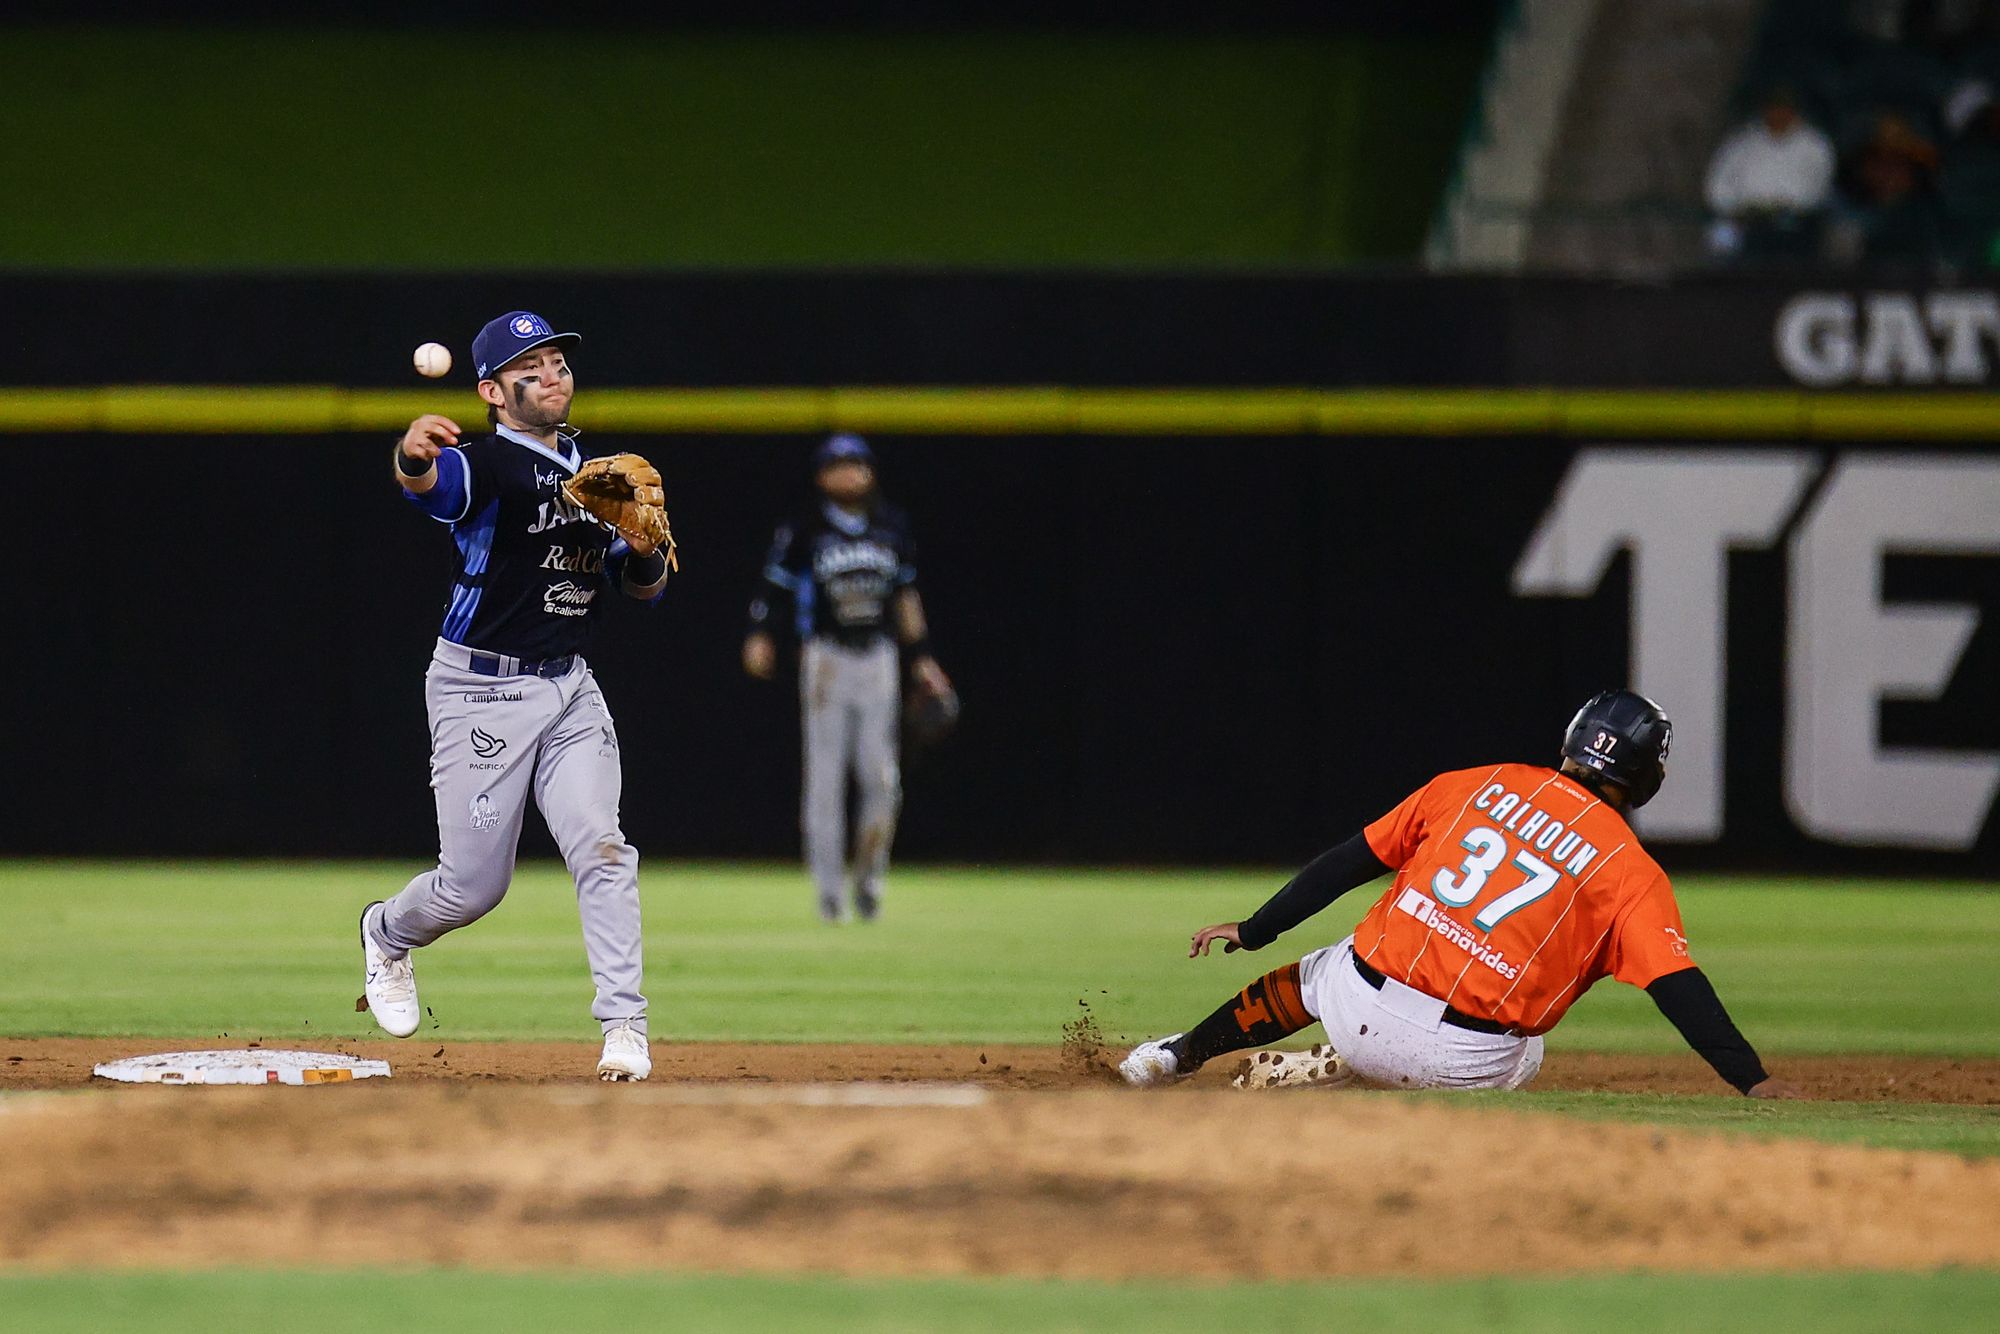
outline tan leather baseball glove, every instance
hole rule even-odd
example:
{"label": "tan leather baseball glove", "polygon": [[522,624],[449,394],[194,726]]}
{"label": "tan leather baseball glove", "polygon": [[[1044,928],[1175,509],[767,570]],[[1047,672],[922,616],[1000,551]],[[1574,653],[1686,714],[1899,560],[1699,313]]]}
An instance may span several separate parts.
{"label": "tan leather baseball glove", "polygon": [[672,570],[678,571],[677,550],[664,504],[663,478],[656,468],[637,454],[623,453],[588,460],[560,487],[565,498],[572,504],[629,536],[636,534],[653,542]]}

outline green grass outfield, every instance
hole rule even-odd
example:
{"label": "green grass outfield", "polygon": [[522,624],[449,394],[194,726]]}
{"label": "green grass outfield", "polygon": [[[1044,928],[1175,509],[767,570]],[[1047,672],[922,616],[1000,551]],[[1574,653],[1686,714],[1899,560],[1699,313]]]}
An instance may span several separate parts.
{"label": "green grass outfield", "polygon": [[[1185,959],[1185,940],[1195,926],[1246,915],[1283,879],[1283,872],[907,869],[896,874],[884,920],[829,929],[816,919],[804,875],[792,867],[649,862],[644,871],[653,1029],[657,1039],[960,1043],[1057,1041],[1084,1001],[1112,1043],[1186,1027],[1260,973],[1345,932],[1374,898],[1361,890],[1262,954]],[[0,1035],[225,1037],[235,1040],[379,1036],[370,1018],[352,1009],[359,986],[354,920],[362,903],[398,889],[415,866],[356,863],[177,864],[0,862]],[[2000,1056],[2000,897],[1957,886],[1688,877],[1678,889],[1697,956],[1759,1049],[1772,1053]],[[569,880],[557,865],[526,866],[499,910],[420,955],[419,982],[431,1016],[420,1036],[448,1040],[594,1038],[591,995]],[[2000,1154],[2000,1112],[1992,1108],[1813,1103],[1779,1109],[1726,1095],[1709,1098],[1529,1092],[1515,1098],[1536,1111],[1975,1154]],[[1604,981],[1574,1008],[1550,1041],[1573,1050],[1673,1052],[1683,1043],[1640,991]]]}
{"label": "green grass outfield", "polygon": [[[1957,1154],[1970,1158],[2000,1156],[2000,1107],[1907,1103],[1749,1100],[1725,1089],[1714,1096],[1553,1091],[1480,1094],[1479,1106],[1574,1116],[1592,1120],[1635,1122],[1659,1127],[1775,1138],[1807,1138],[1825,1142]],[[1349,1095],[1463,1103],[1466,1094],[1366,1092]]]}
{"label": "green grass outfield", "polygon": [[1212,1286],[1016,1281],[911,1281],[662,1276],[553,1276],[439,1271],[385,1274],[227,1272],[189,1275],[108,1274],[0,1277],[0,1304],[12,1327],[40,1332],[281,1328],[293,1334],[384,1329],[442,1334],[605,1327],[640,1330],[990,1331],[1451,1330],[1546,1332],[1620,1330],[1628,1334],[1812,1329],[1817,1332],[1988,1330],[2000,1297],[2000,1274],[1968,1272],[1751,1276],[1603,1276],[1557,1279],[1432,1282],[1364,1281]]}
{"label": "green grass outfield", "polygon": [[[1247,915],[1284,880],[1283,871],[898,870],[883,921],[830,929],[816,920],[804,874],[791,867],[650,862],[642,872],[654,1034],[665,1039],[971,1043],[1055,1041],[1086,999],[1109,1039],[1150,1035],[1191,1024],[1254,976],[1344,934],[1374,897],[1360,890],[1268,950],[1188,961],[1184,942],[1196,926]],[[355,921],[363,902],[394,893],[419,864],[0,862],[0,1034],[236,1037],[373,1036],[372,1020],[352,1010],[359,984]],[[1695,954],[1753,1042],[1769,1052],[2000,1055],[2000,895],[1913,883],[1686,878],[1678,887]],[[570,882],[558,866],[528,865],[493,915],[421,953],[418,978],[440,1040],[591,1038],[590,989]],[[1553,1045],[1608,1051],[1677,1051],[1682,1042],[1640,991],[1605,981],[1576,1006],[1551,1039]]]}
{"label": "green grass outfield", "polygon": [[[1523,1331],[1813,1328],[1822,1331],[1987,1329],[2000,1302],[2000,1274],[1731,1276],[1622,1275],[1526,1280],[1229,1285],[419,1272],[377,1274],[226,1271],[217,1273],[0,1275],[0,1304],[9,1326],[40,1331],[239,1328],[279,1320],[289,1331],[571,1328],[589,1310],[634,1328],[891,1330],[1321,1328]],[[1267,953],[1190,962],[1182,956],[1192,927],[1245,914],[1282,881],[1283,872],[901,870],[881,923],[830,929],[816,922],[804,876],[794,868],[653,863],[644,872],[655,1032],[666,1038],[1049,1043],[1086,998],[1109,1036],[1149,1034],[1190,1022],[1253,976],[1345,931],[1373,897],[1360,892]],[[395,890],[417,865],[10,863],[0,864],[0,1035],[373,1036],[372,1022],[351,1009],[358,986],[353,920],[362,901]],[[1679,890],[1696,953],[1749,1033],[1766,1051],[1986,1055],[2000,1053],[2000,895],[1935,885],[1686,877]],[[494,916],[424,952],[419,975],[441,1039],[590,1037],[589,991],[569,884],[558,867],[527,866]],[[1991,1109],[1819,1103],[1767,1107],[1740,1099],[1556,1093],[1492,1096],[1498,1105],[1672,1125],[1983,1154],[2000,1153],[2000,1117]],[[1673,1051],[1680,1041],[1638,991],[1605,982],[1573,1011],[1554,1041],[1580,1050]]]}

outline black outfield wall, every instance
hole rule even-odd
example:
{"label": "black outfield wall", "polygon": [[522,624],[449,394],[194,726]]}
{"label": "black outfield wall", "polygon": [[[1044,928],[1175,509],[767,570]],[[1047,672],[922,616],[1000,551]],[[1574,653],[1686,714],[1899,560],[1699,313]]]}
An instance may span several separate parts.
{"label": "black outfield wall", "polygon": [[1840,277],[1700,277],[1660,285],[1579,280],[1373,275],[854,273],[645,275],[101,277],[0,274],[9,356],[0,384],[201,383],[407,384],[410,347],[435,338],[462,352],[481,323],[502,310],[526,306],[587,334],[592,382],[603,385],[1192,385],[1926,388],[1990,386],[2000,381],[2000,287],[1883,288]]}
{"label": "black outfield wall", "polygon": [[[1350,832],[1439,768],[1549,755],[1573,706],[1600,684],[1650,683],[1682,722],[1669,790],[1704,798],[1662,816],[1676,864],[1996,872],[2000,846],[1984,776],[2000,747],[2000,573],[1984,498],[2000,452],[1977,441],[1846,446],[1545,439],[906,437],[878,437],[887,489],[913,514],[938,650],[966,699],[961,735],[909,772],[903,851],[936,859],[1293,862]],[[447,542],[388,482],[386,436],[76,436],[0,436],[24,486],[11,537],[22,554],[9,665],[7,853],[426,855],[433,839],[420,678],[449,575]],[[1491,283],[847,277],[612,282],[6,280],[0,288],[17,320],[9,385],[152,382],[408,384],[407,348],[426,336],[464,343],[485,312],[529,304],[586,333],[581,382],[632,384],[1493,384],[1558,382],[1509,367],[1529,337],[1553,338],[1523,302],[1577,303],[1631,346],[1656,336],[1612,308],[1683,311],[1662,292]],[[736,667],[743,612],[772,524],[805,501],[808,436],[589,437],[655,457],[668,475],[685,568],[660,609],[614,605],[591,653],[625,740],[627,831],[648,855],[786,855],[796,847],[797,727],[791,687],[750,683]],[[1717,385],[1783,383],[1770,364],[1723,377],[1717,348],[1763,348],[1796,292],[1694,288],[1687,301],[1755,306],[1691,351]],[[1612,373],[1579,340],[1563,362],[1575,384],[1681,383],[1684,362]],[[1853,663],[1915,640],[1934,689],[1853,678]],[[1962,608],[1958,636],[1909,636],[1895,615],[1912,607]],[[67,502],[89,478],[118,492],[100,521]],[[1954,357],[1950,322],[1928,344],[1939,367]]]}
{"label": "black outfield wall", "polygon": [[[1514,575],[1579,452],[1555,441],[881,439],[887,483],[915,515],[937,644],[967,703],[962,734],[910,774],[905,848],[952,859],[1293,860],[1359,824],[1439,768],[1549,754],[1571,708],[1594,687],[1629,679],[1632,558],[1613,556],[1596,591],[1576,597],[1519,594]],[[14,661],[9,851],[154,853],[414,853],[431,838],[421,678],[449,570],[444,534],[394,496],[382,440],[337,436],[247,446],[241,439],[122,438],[103,448],[158,523],[129,546],[97,547],[59,505],[29,505],[14,535],[24,549],[73,553],[16,587],[28,609]],[[795,842],[797,725],[790,688],[749,683],[735,666],[745,604],[771,524],[802,497],[807,439],[603,439],[657,456],[670,475],[686,568],[659,609],[614,604],[591,653],[626,743],[628,830],[643,848],[679,854],[782,854]],[[1855,865],[1854,854],[1805,837],[1786,810],[1788,599],[1799,576],[1782,535],[1726,558],[1726,822],[1683,862]],[[1990,683],[2000,677],[2000,637],[1990,616],[1974,632],[1941,699],[1881,704],[1885,745],[2000,751]],[[1886,558],[1889,598],[2000,607],[2000,561],[1912,553]],[[1893,864],[1996,866],[1992,821],[1969,853],[1898,853]],[[1739,453],[1704,447],[1667,452],[1677,469]],[[1656,449],[1621,444],[1592,458],[1652,460]],[[254,494],[228,487],[250,449]],[[1810,487],[1830,456],[1801,452]],[[1719,633],[1690,611],[1690,639]],[[1934,454],[1895,454],[1920,471]]]}

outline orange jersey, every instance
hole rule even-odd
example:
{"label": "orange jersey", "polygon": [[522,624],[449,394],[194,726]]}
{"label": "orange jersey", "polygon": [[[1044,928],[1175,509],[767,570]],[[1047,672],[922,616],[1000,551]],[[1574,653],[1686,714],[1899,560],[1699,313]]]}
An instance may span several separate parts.
{"label": "orange jersey", "polygon": [[1541,765],[1504,764],[1441,774],[1365,829],[1367,843],[1384,864],[1398,869],[1393,884],[1356,928],[1353,948],[1374,968],[1465,1013],[1536,1034],[1552,1029],[1576,998],[1605,975],[1644,988],[1661,976],[1694,966],[1668,879],[1618,812],[1577,782]]}

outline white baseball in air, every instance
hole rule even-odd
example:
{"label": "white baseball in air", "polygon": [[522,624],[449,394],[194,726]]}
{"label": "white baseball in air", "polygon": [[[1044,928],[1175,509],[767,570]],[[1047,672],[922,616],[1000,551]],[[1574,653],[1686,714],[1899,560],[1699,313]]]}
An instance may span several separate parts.
{"label": "white baseball in air", "polygon": [[418,373],[429,378],[438,378],[448,373],[452,365],[452,355],[444,345],[436,342],[426,342],[416,348],[413,355],[413,364]]}

